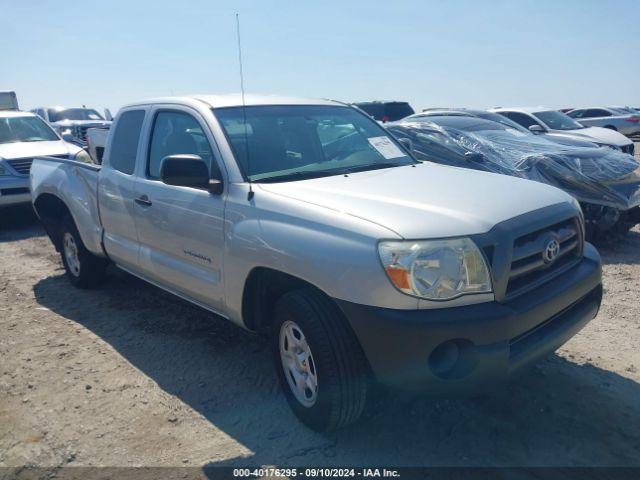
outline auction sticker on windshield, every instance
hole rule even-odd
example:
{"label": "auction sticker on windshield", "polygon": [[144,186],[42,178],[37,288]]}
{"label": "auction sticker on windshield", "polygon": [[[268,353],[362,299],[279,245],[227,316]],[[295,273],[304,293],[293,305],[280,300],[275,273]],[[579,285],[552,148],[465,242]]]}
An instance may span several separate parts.
{"label": "auction sticker on windshield", "polygon": [[372,137],[368,138],[368,142],[386,159],[391,159],[405,156],[405,152],[404,154],[387,136],[380,136],[376,137]]}

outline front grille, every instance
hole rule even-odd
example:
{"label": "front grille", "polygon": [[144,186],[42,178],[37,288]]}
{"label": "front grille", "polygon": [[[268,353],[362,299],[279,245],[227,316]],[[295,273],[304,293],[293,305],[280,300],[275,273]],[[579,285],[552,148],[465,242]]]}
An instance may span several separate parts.
{"label": "front grille", "polygon": [[621,147],[621,150],[625,153],[632,155],[634,154],[634,143],[631,143],[631,144]]}
{"label": "front grille", "polygon": [[6,160],[11,166],[14,170],[20,174],[27,175],[29,174],[32,162],[33,162],[33,158],[20,158],[22,159]]}
{"label": "front grille", "polygon": [[[33,158],[22,158],[18,159],[6,160],[16,172],[22,175],[29,175],[30,171],[33,160]],[[68,158],[68,155],[61,154],[63,155],[49,155],[56,158]]]}
{"label": "front grille", "polygon": [[[583,246],[582,230],[577,218],[571,218],[545,228],[539,229],[516,238],[513,244],[511,265],[509,271],[506,292],[506,297],[514,297],[543,283],[571,266],[578,261],[582,254]],[[556,239],[560,246],[558,253],[554,261],[546,263],[543,256],[545,249],[552,239]]]}

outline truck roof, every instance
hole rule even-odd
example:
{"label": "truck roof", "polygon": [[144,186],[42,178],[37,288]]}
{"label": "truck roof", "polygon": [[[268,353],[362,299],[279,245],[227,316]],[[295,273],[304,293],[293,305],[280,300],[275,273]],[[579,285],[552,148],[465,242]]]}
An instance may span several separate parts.
{"label": "truck roof", "polygon": [[0,118],[17,117],[21,117],[34,116],[36,115],[30,112],[21,111],[9,110],[0,110]]}
{"label": "truck roof", "polygon": [[[127,106],[144,105],[162,103],[175,103],[180,104],[189,103],[194,101],[206,103],[213,108],[236,107],[243,105],[241,93],[235,94],[209,95],[204,94],[200,95],[173,96],[156,98],[128,104]],[[345,105],[337,101],[322,99],[315,99],[296,97],[273,95],[245,94],[245,106],[269,105]]]}

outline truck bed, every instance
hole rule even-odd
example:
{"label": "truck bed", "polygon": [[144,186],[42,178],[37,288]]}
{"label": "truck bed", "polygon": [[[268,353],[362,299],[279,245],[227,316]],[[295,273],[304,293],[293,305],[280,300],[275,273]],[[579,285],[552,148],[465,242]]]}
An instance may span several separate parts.
{"label": "truck bed", "polygon": [[50,195],[58,198],[66,204],[73,218],[84,243],[88,250],[99,256],[105,256],[102,246],[102,228],[100,222],[97,195],[99,172],[102,166],[80,162],[73,160],[44,156],[35,158],[31,167],[31,190],[33,202],[41,201]]}

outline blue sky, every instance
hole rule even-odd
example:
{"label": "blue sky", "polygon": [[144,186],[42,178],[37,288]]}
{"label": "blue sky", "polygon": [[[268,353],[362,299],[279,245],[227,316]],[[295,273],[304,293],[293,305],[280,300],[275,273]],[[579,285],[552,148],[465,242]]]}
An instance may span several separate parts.
{"label": "blue sky", "polygon": [[16,89],[23,109],[39,105],[88,105],[115,110],[129,101],[172,94],[238,92],[239,88],[234,12],[240,12],[246,91],[332,98],[348,101],[372,99],[400,99],[410,101],[415,108],[453,106],[483,107],[515,105],[580,106],[591,104],[640,105],[640,0],[552,0],[386,1],[265,1],[61,0],[0,0],[0,22],[3,40],[0,44],[0,89]]}

